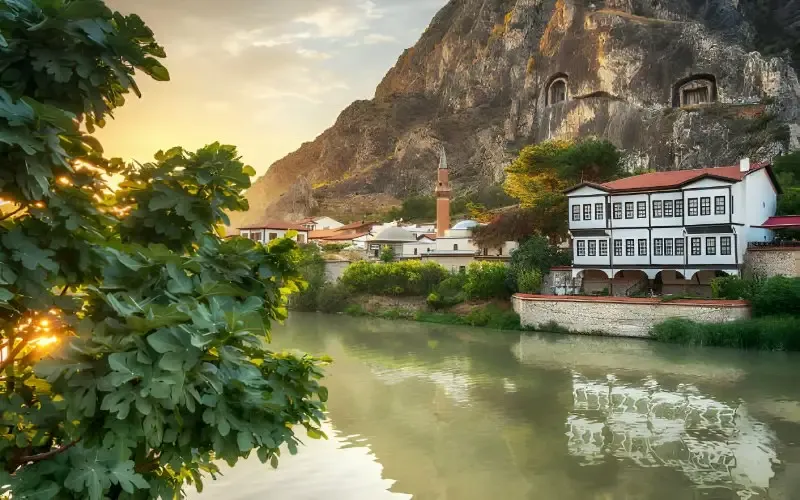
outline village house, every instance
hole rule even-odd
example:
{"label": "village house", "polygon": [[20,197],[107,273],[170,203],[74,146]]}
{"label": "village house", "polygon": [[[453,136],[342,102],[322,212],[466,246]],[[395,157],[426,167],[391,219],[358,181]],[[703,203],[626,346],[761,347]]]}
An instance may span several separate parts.
{"label": "village house", "polygon": [[281,221],[265,221],[257,224],[239,228],[239,235],[261,243],[267,243],[275,239],[286,237],[288,232],[294,232],[293,240],[300,244],[306,244],[309,240],[309,231],[303,224]]}
{"label": "village house", "polygon": [[316,216],[303,219],[297,223],[303,226],[309,231],[328,230],[333,230],[338,229],[344,226],[344,224],[327,216]]}
{"label": "village house", "polygon": [[309,240],[323,246],[327,244],[347,244],[355,248],[365,249],[367,242],[372,236],[374,223],[365,221],[358,221],[331,229],[312,230],[309,234]]}
{"label": "village house", "polygon": [[582,183],[568,190],[570,231],[574,261],[571,271],[578,284],[573,286],[587,293],[607,292],[613,295],[631,295],[645,293],[691,293],[697,295],[710,295],[710,282],[719,275],[740,275],[748,244],[772,241],[774,232],[763,225],[775,212],[780,189],[769,164],[752,164],[745,158],[736,166],[649,173],[600,184]]}

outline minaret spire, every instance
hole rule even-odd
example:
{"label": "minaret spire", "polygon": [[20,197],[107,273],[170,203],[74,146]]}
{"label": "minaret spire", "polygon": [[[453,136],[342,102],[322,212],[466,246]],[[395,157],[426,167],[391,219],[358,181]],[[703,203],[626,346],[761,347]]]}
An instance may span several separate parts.
{"label": "minaret spire", "polygon": [[440,146],[440,154],[437,178],[437,185],[435,191],[436,196],[437,218],[436,224],[437,236],[441,237],[445,236],[450,226],[450,208],[451,190],[449,184],[449,171],[444,146]]}

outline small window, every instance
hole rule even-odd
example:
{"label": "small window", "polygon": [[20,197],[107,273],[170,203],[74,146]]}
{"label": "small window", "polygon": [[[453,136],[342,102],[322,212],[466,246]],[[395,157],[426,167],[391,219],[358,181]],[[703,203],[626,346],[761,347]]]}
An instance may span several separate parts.
{"label": "small window", "polygon": [[604,217],[604,204],[602,203],[596,203],[595,206],[595,219],[598,220],[602,220]]}
{"label": "small window", "polygon": [[626,239],[626,256],[634,256],[635,254],[635,246],[634,239]]}
{"label": "small window", "polygon": [[591,220],[592,214],[591,210],[592,210],[591,204],[584,204],[583,207],[583,219],[586,220]]}
{"label": "small window", "polygon": [[715,215],[725,215],[725,196],[716,196],[714,202],[714,209]]}
{"label": "small window", "polygon": [[665,238],[667,239],[664,239],[664,255],[667,256],[672,256],[673,254],[673,239],[669,238]]}
{"label": "small window", "polygon": [[689,198],[688,201],[688,216],[698,216],[698,199],[696,198]]}
{"label": "small window", "polygon": [[488,248],[483,248],[483,254],[484,256],[488,256],[489,251]]}
{"label": "small window", "polygon": [[646,256],[647,254],[647,239],[639,239],[638,242],[638,255],[641,256]]}
{"label": "small window", "polygon": [[621,256],[623,255],[623,251],[622,240],[620,239],[615,239],[614,242],[614,256]]}
{"label": "small window", "polygon": [[453,250],[458,252],[459,248],[458,244],[454,244],[453,246]]}
{"label": "small window", "polygon": [[373,252],[373,254],[375,258],[379,258],[380,254],[380,250],[378,249],[374,249]]}
{"label": "small window", "polygon": [[716,237],[706,237],[706,255],[716,255]]}
{"label": "small window", "polygon": [[701,216],[707,216],[711,215],[711,197],[700,197],[700,212]]}
{"label": "small window", "polygon": [[637,203],[637,218],[646,218],[647,216],[647,203],[644,201],[640,201],[638,202]]}
{"label": "small window", "polygon": [[677,218],[682,218],[683,216],[683,200],[674,200],[674,216]]}
{"label": "small window", "polygon": [[720,238],[720,251],[721,255],[731,255],[731,236],[725,236]]}
{"label": "small window", "polygon": [[671,200],[664,200],[663,203],[663,213],[665,218],[672,218],[673,216],[673,201]]}
{"label": "small window", "polygon": [[599,245],[599,255],[602,256],[608,256],[608,240],[600,240]]}
{"label": "small window", "polygon": [[581,215],[580,210],[581,212],[581,206],[578,204],[576,204],[572,206],[572,220],[575,221],[580,221],[581,219]]}
{"label": "small window", "polygon": [[586,243],[584,240],[580,240],[578,241],[577,242],[576,251],[576,255],[579,256],[585,256],[586,252]]}
{"label": "small window", "polygon": [[697,237],[693,237],[692,239],[691,237],[691,254],[694,256],[698,256],[702,255],[701,248],[701,238]]}
{"label": "small window", "polygon": [[271,241],[277,239],[278,237],[277,233],[269,233],[269,241]]}
{"label": "small window", "polygon": [[634,203],[632,202],[626,202],[625,205],[625,218],[628,219],[633,219],[634,217]]}
{"label": "small window", "polygon": [[654,218],[660,218],[663,216],[663,212],[662,201],[660,200],[654,200],[652,203],[652,214]]}
{"label": "small window", "polygon": [[466,271],[466,266],[459,266],[459,273],[465,273]]}
{"label": "small window", "polygon": [[588,255],[591,256],[596,256],[597,244],[596,240],[589,240],[588,243]]}
{"label": "small window", "polygon": [[654,256],[662,256],[663,254],[663,239],[659,238],[657,238],[653,240],[653,252]]}
{"label": "small window", "polygon": [[504,248],[500,247],[498,249],[498,255],[501,256],[503,255],[503,249]]}
{"label": "small window", "polygon": [[685,243],[683,238],[675,238],[674,242],[675,244],[675,255],[678,256],[684,256],[684,243]]}
{"label": "small window", "polygon": [[729,205],[730,203],[730,213],[733,214],[734,214],[734,199],[733,195],[731,195]]}
{"label": "small window", "polygon": [[413,253],[414,255],[418,255],[418,249],[416,248],[414,248]]}
{"label": "small window", "polygon": [[622,203],[618,202],[613,204],[613,218],[616,219],[622,219]]}

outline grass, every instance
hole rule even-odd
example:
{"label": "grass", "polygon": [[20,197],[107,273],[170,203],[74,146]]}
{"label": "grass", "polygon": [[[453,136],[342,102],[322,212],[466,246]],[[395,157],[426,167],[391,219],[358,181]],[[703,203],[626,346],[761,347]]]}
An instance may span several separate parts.
{"label": "grass", "polygon": [[441,312],[419,311],[415,313],[405,309],[394,308],[376,312],[368,311],[358,304],[353,304],[344,309],[344,313],[350,316],[359,317],[369,316],[392,320],[411,320],[428,323],[483,327],[498,330],[511,330],[520,331],[525,329],[521,326],[519,316],[512,311],[502,309],[493,304],[474,309],[467,316],[449,312]]}
{"label": "grass", "polygon": [[694,346],[711,346],[780,351],[800,351],[800,318],[793,316],[770,316],[722,323],[698,323],[690,320],[675,318],[667,320],[654,326],[651,332],[651,338],[658,341]]}

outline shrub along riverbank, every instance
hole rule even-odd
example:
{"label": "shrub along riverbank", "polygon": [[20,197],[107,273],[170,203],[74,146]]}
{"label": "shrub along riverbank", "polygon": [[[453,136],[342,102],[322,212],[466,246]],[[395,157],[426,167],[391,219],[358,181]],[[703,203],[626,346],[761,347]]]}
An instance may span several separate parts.
{"label": "shrub along riverbank", "polygon": [[711,284],[715,299],[747,299],[752,305],[752,319],[735,321],[724,323],[699,323],[683,319],[670,319],[655,326],[651,332],[651,338],[660,341],[687,345],[732,347],[750,349],[800,351],[800,278],[791,278],[780,276],[767,279],[744,279],[737,277],[718,278]]}

